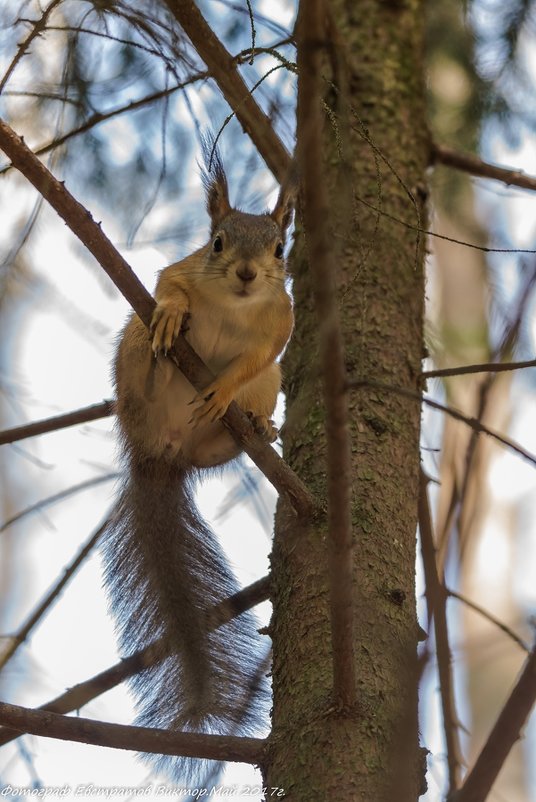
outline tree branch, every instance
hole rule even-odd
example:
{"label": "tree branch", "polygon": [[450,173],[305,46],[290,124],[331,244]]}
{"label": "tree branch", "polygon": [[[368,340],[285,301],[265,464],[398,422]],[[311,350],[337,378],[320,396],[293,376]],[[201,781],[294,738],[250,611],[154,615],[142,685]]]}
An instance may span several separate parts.
{"label": "tree branch", "polygon": [[98,476],[67,488],[51,496],[45,498],[20,511],[5,521],[0,526],[0,533],[6,531],[10,526],[19,521],[24,517],[42,509],[45,507],[62,500],[73,494],[80,492],[106,482],[111,481],[117,478],[119,474],[115,473],[110,473],[102,476]]}
{"label": "tree branch", "polygon": [[530,652],[530,648],[524,640],[510,627],[486,609],[472,601],[465,596],[449,588],[446,588],[447,595],[452,598],[456,599],[486,619],[497,627],[517,644],[526,653]]}
{"label": "tree branch", "polygon": [[536,698],[536,648],[533,648],[524,665],[522,672],[507,701],[500,713],[488,738],[473,767],[466,777],[461,789],[450,798],[448,802],[482,802],[486,799],[513,745],[520,737],[520,733],[529,715]]}
{"label": "tree branch", "polygon": [[431,159],[432,163],[442,163],[473,175],[497,180],[508,185],[514,185],[525,189],[536,190],[536,177],[529,176],[522,171],[510,169],[490,164],[473,155],[461,153],[445,146],[434,144],[432,146]]}
{"label": "tree branch", "polygon": [[479,373],[494,373],[536,367],[536,358],[531,360],[512,362],[496,362],[484,363],[448,368],[427,371],[423,371],[421,375],[423,379],[439,377],[446,377]]}
{"label": "tree branch", "polygon": [[[108,110],[104,112],[95,112],[77,127],[70,130],[34,150],[34,155],[41,156],[62,145],[71,139],[90,130],[99,124],[126,113],[137,110],[158,101],[166,98],[178,91],[198,81],[205,80],[211,77],[210,70],[204,70],[191,75],[183,81],[171,87],[157,91],[146,96]],[[238,53],[233,59],[237,64],[242,64],[248,55],[254,56],[266,53],[276,57],[275,48],[289,42],[289,40],[282,40],[269,47],[249,48]],[[0,169],[0,176],[13,168],[13,164],[9,164]],[[63,95],[60,100],[65,103]],[[40,97],[39,93],[35,93]]]}
{"label": "tree branch", "polygon": [[[157,640],[150,645],[91,678],[72,687],[61,695],[39,707],[39,710],[65,714],[79,709],[97,697],[118,685],[129,677],[149,667],[158,659],[163,659],[161,645]],[[269,598],[270,578],[266,576],[244,588],[216,605],[209,618],[209,626],[215,628],[222,626],[233,618]],[[19,737],[20,733],[4,726],[0,731],[0,747]]]}
{"label": "tree branch", "polygon": [[[0,146],[16,166],[58,213],[104,269],[147,327],[150,323],[155,304],[154,300],[87,210],[81,205],[35,156],[22,140],[4,121],[0,119]],[[243,450],[247,453],[278,491],[286,494],[299,515],[310,515],[314,507],[314,502],[307,488],[275,451],[257,436],[249,419],[233,401],[223,420]],[[172,360],[197,390],[207,386],[214,377],[181,334],[169,354]]]}
{"label": "tree branch", "polygon": [[111,399],[67,413],[5,430],[0,432],[0,445],[11,443],[38,435],[58,430],[90,421],[96,420],[114,414],[114,403]]}
{"label": "tree branch", "polygon": [[140,752],[210,759],[224,761],[233,761],[257,764],[261,762],[265,744],[265,740],[253,738],[202,734],[186,732],[171,732],[166,730],[122,725],[82,718],[65,716],[39,710],[33,710],[0,702],[0,724],[18,730],[19,734],[28,733],[40,736]]}
{"label": "tree branch", "polygon": [[226,100],[244,129],[251,139],[269,168],[280,183],[287,175],[290,165],[290,157],[273,128],[269,119],[256,102],[237,69],[235,61],[214,33],[192,0],[162,0],[188,36],[200,57],[204,61]]}
{"label": "tree branch", "polygon": [[417,401],[445,413],[469,426],[479,434],[484,434],[496,440],[505,447],[513,451],[526,460],[536,466],[536,456],[512,440],[489,428],[473,417],[467,416],[455,408],[441,403],[422,395],[417,391],[373,380],[363,379],[359,379],[348,382],[349,389],[358,389],[362,387],[368,387],[394,393],[403,397]]}
{"label": "tree branch", "polygon": [[1,94],[10,78],[18,64],[27,52],[32,43],[46,28],[48,19],[51,13],[64,0],[52,0],[42,14],[40,18],[33,23],[33,28],[25,39],[19,45],[15,56],[6,71],[0,83],[0,92]]}
{"label": "tree branch", "polygon": [[456,711],[451,664],[451,652],[449,642],[446,609],[447,594],[444,583],[438,574],[431,516],[427,493],[427,479],[421,469],[420,475],[418,508],[419,516],[419,528],[421,540],[422,559],[425,576],[429,623],[433,615],[442,710],[444,726],[450,793],[460,787],[460,783],[462,766],[464,762],[458,733],[459,721]]}
{"label": "tree branch", "polygon": [[97,543],[108,523],[108,518],[90,537],[66,569],[63,574],[41,601],[17,632],[9,637],[7,646],[0,654],[0,670],[2,670],[18,649],[26,640],[34,628],[45,614]]}
{"label": "tree branch", "polygon": [[354,647],[353,554],[351,512],[351,455],[348,422],[348,388],[335,282],[337,269],[330,231],[329,203],[323,167],[323,140],[324,118],[321,105],[321,84],[320,43],[325,41],[323,0],[301,0],[298,20],[298,75],[297,152],[302,184],[303,215],[316,310],[319,326],[327,447],[328,541],[334,692],[336,702],[345,707],[354,707],[356,700]]}

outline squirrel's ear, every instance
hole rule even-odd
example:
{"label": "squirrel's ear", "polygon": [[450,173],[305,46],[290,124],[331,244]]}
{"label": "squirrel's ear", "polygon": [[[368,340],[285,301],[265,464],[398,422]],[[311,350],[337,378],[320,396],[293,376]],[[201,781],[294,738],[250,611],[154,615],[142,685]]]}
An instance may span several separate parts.
{"label": "squirrel's ear", "polygon": [[219,152],[215,145],[212,137],[207,137],[202,143],[205,168],[201,173],[206,195],[206,206],[212,222],[211,230],[214,231],[220,222],[231,210],[228,194],[228,184]]}
{"label": "squirrel's ear", "polygon": [[293,212],[295,208],[299,186],[298,176],[294,164],[293,164],[286,179],[282,185],[280,191],[275,208],[270,215],[280,227],[284,235],[291,221]]}

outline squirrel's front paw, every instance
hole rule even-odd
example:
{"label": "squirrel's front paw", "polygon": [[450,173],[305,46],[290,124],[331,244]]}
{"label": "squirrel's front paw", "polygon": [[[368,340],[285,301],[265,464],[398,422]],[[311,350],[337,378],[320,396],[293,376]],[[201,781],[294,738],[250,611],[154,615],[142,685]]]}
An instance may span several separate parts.
{"label": "squirrel's front paw", "polygon": [[232,396],[223,388],[214,383],[198,393],[190,403],[191,405],[198,404],[197,408],[195,409],[189,422],[194,428],[201,424],[213,423],[223,417],[229,406],[232,400]]}
{"label": "squirrel's front paw", "polygon": [[183,320],[187,315],[187,309],[173,301],[173,303],[159,303],[156,308],[151,319],[150,332],[152,343],[152,349],[156,357],[160,351],[166,353],[171,348],[183,325]]}

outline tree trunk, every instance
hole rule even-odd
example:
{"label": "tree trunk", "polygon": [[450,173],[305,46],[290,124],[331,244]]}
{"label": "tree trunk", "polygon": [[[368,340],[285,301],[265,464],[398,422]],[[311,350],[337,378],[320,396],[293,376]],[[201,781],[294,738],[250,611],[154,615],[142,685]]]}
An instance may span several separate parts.
{"label": "tree trunk", "polygon": [[[418,744],[415,587],[415,548],[418,487],[420,405],[377,385],[381,383],[417,390],[422,353],[423,273],[424,246],[415,229],[393,222],[392,216],[416,228],[423,227],[422,190],[428,151],[422,87],[422,3],[410,0],[367,0],[361,3],[329,3],[327,62],[325,70],[326,142],[325,168],[331,195],[332,228],[339,266],[337,281],[349,379],[376,381],[376,386],[350,391],[350,432],[353,458],[352,517],[354,538],[355,664],[359,700],[353,710],[334,708],[332,693],[332,668],[325,516],[321,515],[310,525],[298,520],[286,502],[279,503],[272,563],[273,574],[274,714],[266,778],[268,786],[284,787],[288,801],[319,799],[414,802],[422,790],[424,767]],[[300,221],[292,267],[297,326],[284,363],[288,407],[284,446],[286,459],[305,481],[323,509],[326,505],[324,409],[317,364],[318,328]]]}

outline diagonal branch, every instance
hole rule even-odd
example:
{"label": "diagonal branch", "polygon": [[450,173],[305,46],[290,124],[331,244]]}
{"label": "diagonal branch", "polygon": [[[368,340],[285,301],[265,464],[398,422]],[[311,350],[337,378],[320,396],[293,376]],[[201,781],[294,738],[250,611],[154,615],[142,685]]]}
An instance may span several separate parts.
{"label": "diagonal branch", "polygon": [[171,732],[167,730],[122,725],[82,718],[65,716],[39,710],[35,710],[0,702],[0,723],[23,733],[108,747],[149,753],[171,755],[227,761],[233,761],[257,764],[261,762],[265,744],[264,740],[255,738],[201,734],[190,732]]}
{"label": "diagonal branch", "polygon": [[402,397],[417,401],[446,414],[464,423],[470,427],[478,434],[484,434],[494,439],[526,460],[536,466],[536,456],[521,446],[516,442],[491,429],[483,424],[476,418],[464,414],[454,407],[443,404],[421,394],[415,390],[368,379],[350,380],[347,386],[351,389],[358,389],[362,387],[369,387],[393,393]]}
{"label": "diagonal branch", "polygon": [[439,575],[437,567],[431,516],[427,493],[427,479],[421,469],[420,476],[418,510],[423,565],[425,577],[429,622],[433,615],[441,700],[447,757],[450,793],[460,787],[463,759],[459,735],[459,720],[456,712],[447,621],[447,593],[443,581]]}
{"label": "diagonal branch", "polygon": [[[16,166],[35,187],[58,213],[104,269],[147,327],[150,323],[155,304],[154,300],[87,210],[81,205],[35,156],[22,139],[0,118],[0,146]],[[314,507],[314,501],[304,484],[275,451],[257,436],[249,419],[233,401],[223,420],[243,450],[247,453],[278,491],[287,495],[297,513],[306,516],[310,515]],[[179,336],[169,354],[172,360],[197,390],[206,387],[214,377],[184,338]]]}
{"label": "diagonal branch", "polygon": [[462,153],[442,145],[432,144],[431,163],[442,163],[473,175],[497,180],[509,185],[514,185],[525,189],[536,190],[536,177],[529,176],[522,171],[514,170],[490,164],[473,155]]}
{"label": "diagonal branch", "polygon": [[449,588],[446,588],[447,595],[452,598],[456,599],[469,608],[496,626],[520,647],[525,652],[530,652],[530,648],[522,638],[510,627],[490,612],[478,604],[469,599],[465,596]]}
{"label": "diagonal branch", "polygon": [[421,375],[423,379],[454,376],[478,373],[495,373],[515,370],[536,367],[536,358],[530,360],[511,362],[492,362],[461,366],[449,368],[437,369],[427,371],[423,371]]}
{"label": "diagonal branch", "polygon": [[[93,677],[70,688],[64,693],[41,706],[39,710],[63,714],[78,710],[100,695],[115,687],[130,677],[151,666],[156,659],[162,659],[161,644],[157,641]],[[222,626],[233,618],[269,598],[270,577],[266,576],[244,588],[216,605],[209,619],[209,626],[215,628]],[[4,726],[0,731],[0,747],[19,737],[20,733]]]}
{"label": "diagonal branch", "polygon": [[18,649],[26,640],[32,631],[49,609],[80,566],[96,545],[108,523],[108,518],[90,537],[66,569],[61,577],[53,586],[15,634],[8,637],[8,645],[0,654],[0,672],[18,650]]}
{"label": "diagonal branch", "polygon": [[267,165],[279,182],[283,181],[290,167],[290,156],[275,132],[269,119],[256,102],[237,69],[236,62],[214,33],[192,0],[162,0],[183,29],[219,87],[227,102],[235,113],[244,130],[248,134]]}
{"label": "diagonal branch", "polygon": [[527,720],[536,698],[536,648],[533,648],[525,663],[519,679],[514,687],[473,767],[466,777],[462,787],[448,802],[482,802],[486,799],[511,749],[520,736],[521,730]]}
{"label": "diagonal branch", "polygon": [[114,413],[114,402],[109,399],[102,402],[67,413],[5,430],[0,433],[0,445],[11,443],[38,435],[54,431],[109,416]]}
{"label": "diagonal branch", "polygon": [[342,706],[351,707],[356,703],[356,690],[354,648],[353,557],[351,504],[351,455],[348,422],[348,387],[335,281],[337,271],[330,230],[329,204],[323,167],[323,119],[320,90],[321,84],[321,44],[325,39],[323,5],[322,0],[301,1],[298,22],[298,112],[297,116],[298,146],[297,152],[302,184],[303,215],[315,303],[320,332],[320,344],[327,444],[328,538],[334,685],[335,700]]}

